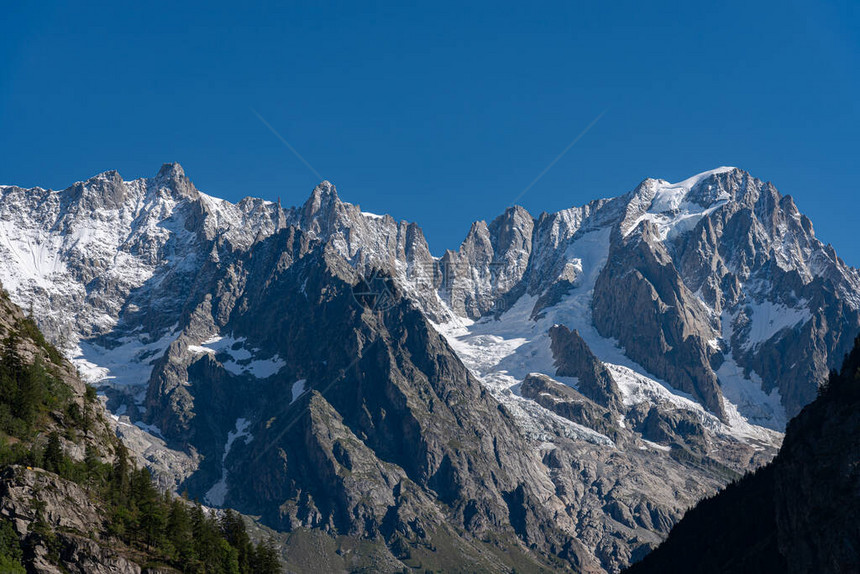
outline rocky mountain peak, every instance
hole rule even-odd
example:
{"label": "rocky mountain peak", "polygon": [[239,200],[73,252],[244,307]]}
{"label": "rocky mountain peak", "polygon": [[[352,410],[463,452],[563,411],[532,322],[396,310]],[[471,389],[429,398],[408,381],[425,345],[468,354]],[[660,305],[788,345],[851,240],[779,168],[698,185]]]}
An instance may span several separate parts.
{"label": "rocky mountain peak", "polygon": [[515,243],[517,247],[522,247],[527,243],[530,249],[531,238],[535,223],[534,219],[526,209],[520,206],[514,206],[506,209],[504,213],[494,219],[488,227],[490,234],[496,238],[496,242],[506,247],[510,246]]}
{"label": "rocky mountain peak", "polygon": [[342,217],[345,213],[345,204],[339,200],[335,186],[326,180],[316,186],[309,197],[299,210],[301,227],[315,235],[327,235],[345,226]]}
{"label": "rocky mountain peak", "polygon": [[[690,203],[706,209],[724,203],[741,200],[743,191],[752,186],[746,186],[743,181],[753,178],[750,174],[737,168],[719,168],[709,172],[698,180],[694,177],[685,196],[685,200]],[[677,185],[685,187],[685,183],[691,182],[688,180]]]}
{"label": "rocky mountain peak", "polygon": [[676,183],[654,178],[646,178],[628,195],[631,207],[642,208],[653,213],[669,213],[678,211],[682,204],[689,203],[705,208],[712,206],[717,201],[735,199],[730,190],[737,187],[736,182],[750,175],[739,168],[725,166],[700,173]]}
{"label": "rocky mountain peak", "polygon": [[593,353],[576,329],[571,330],[562,325],[554,325],[549,331],[551,342],[551,347],[556,368],[556,375],[578,378],[578,391],[601,406],[618,411],[622,409],[622,396],[616,382],[607,368]]}
{"label": "rocky mountain peak", "polygon": [[181,165],[177,162],[169,162],[162,165],[156,177],[158,179],[182,179],[187,177]]}
{"label": "rocky mountain peak", "polygon": [[310,215],[314,215],[327,208],[340,202],[335,186],[328,181],[324,180],[314,188],[309,198],[302,207],[302,211]]}
{"label": "rocky mountain peak", "polygon": [[127,195],[127,190],[122,178],[116,170],[110,170],[97,175],[82,183],[78,183],[73,186],[72,195],[77,201],[82,203],[83,207],[96,208],[101,207],[114,210],[123,204]]}
{"label": "rocky mountain peak", "polygon": [[182,167],[179,163],[174,162],[163,164],[153,181],[158,185],[169,188],[174,193],[176,197],[194,200],[199,198],[199,193],[192,182],[186,175]]}

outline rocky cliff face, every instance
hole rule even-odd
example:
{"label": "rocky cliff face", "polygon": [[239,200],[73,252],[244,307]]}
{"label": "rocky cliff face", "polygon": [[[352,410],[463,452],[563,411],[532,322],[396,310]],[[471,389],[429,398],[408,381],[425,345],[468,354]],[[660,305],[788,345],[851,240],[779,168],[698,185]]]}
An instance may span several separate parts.
{"label": "rocky cliff face", "polygon": [[[110,539],[99,540],[99,535],[105,519],[104,512],[92,502],[84,488],[53,474],[20,466],[11,466],[3,469],[0,475],[0,516],[12,521],[15,530],[27,547],[26,560],[28,571],[44,574],[59,574],[63,572],[86,574],[142,574],[141,566],[113,549]],[[49,526],[49,537],[35,527],[40,520]]]}
{"label": "rocky cliff face", "polygon": [[553,326],[549,332],[552,343],[551,349],[556,361],[556,375],[567,377],[577,377],[577,389],[587,397],[604,407],[611,410],[618,411],[622,409],[622,395],[612,375],[603,363],[593,354],[588,346],[576,330],[571,331],[563,326]]}
{"label": "rocky cliff face", "polygon": [[860,569],[860,553],[855,542],[860,538],[856,517],[860,507],[860,484],[856,470],[856,462],[860,453],[858,434],[860,406],[860,342],[859,338],[852,353],[847,357],[840,375],[833,374],[817,399],[790,422],[781,451],[773,462],[692,509],[672,531],[667,541],[639,564],[630,569],[630,573],[678,571],[716,572],[764,571],[783,572],[853,572]]}
{"label": "rocky cliff face", "polygon": [[535,224],[530,214],[522,207],[514,207],[507,210],[488,225],[482,221],[474,223],[458,251],[446,251],[439,264],[441,278],[440,295],[456,315],[477,319],[491,312],[501,310],[499,302],[512,301],[522,292],[520,284],[527,268],[532,250],[532,241]]}
{"label": "rocky cliff face", "polygon": [[717,325],[712,321],[707,308],[687,287],[675,268],[667,250],[661,241],[658,226],[644,219],[630,236],[624,237],[617,233],[612,236],[608,260],[594,286],[593,313],[594,323],[600,335],[616,338],[629,357],[674,387],[692,395],[709,410],[725,421],[726,415],[717,376],[711,367],[712,358],[719,351],[708,343],[717,337]]}
{"label": "rocky cliff face", "polygon": [[[449,559],[476,554],[482,569],[497,570],[482,538],[504,536],[513,544],[511,551],[539,557],[528,559],[534,568],[549,556],[560,556],[588,571],[598,569],[588,551],[572,537],[572,527],[537,454],[528,447],[511,418],[468,371],[418,309],[402,297],[381,308],[357,295],[358,273],[341,257],[308,233],[291,227],[266,238],[253,252],[237,258],[188,315],[187,325],[153,370],[147,408],[151,422],[199,450],[204,457],[199,472],[184,485],[212,501],[262,516],[265,523],[287,531],[310,527],[332,534],[384,540],[397,560],[407,560],[416,547],[455,546]],[[209,335],[220,332],[233,333],[225,346]],[[245,349],[254,349],[253,357],[242,358]]]}
{"label": "rocky cliff face", "polygon": [[560,558],[573,566],[616,571],[657,544],[686,508],[733,477],[770,459],[786,419],[816,394],[815,377],[825,373],[860,328],[860,276],[813,236],[811,224],[771,186],[737,169],[720,168],[677,184],[648,179],[628,194],[535,218],[521,208],[511,208],[489,224],[475,222],[460,249],[434,258],[418,225],[371,214],[340,200],[333,186],[324,181],[298,209],[247,198],[234,205],[199,192],[175,163],[150,178],[127,182],[111,171],[59,192],[0,187],[0,275],[16,302],[34,307],[42,325],[74,357],[79,370],[106,393],[119,430],[169,487],[185,488],[214,505],[231,505],[262,515],[269,524],[294,532],[302,528],[383,541],[392,565],[444,539],[461,556],[479,556],[490,570],[501,568],[485,537],[497,531],[533,565]]}

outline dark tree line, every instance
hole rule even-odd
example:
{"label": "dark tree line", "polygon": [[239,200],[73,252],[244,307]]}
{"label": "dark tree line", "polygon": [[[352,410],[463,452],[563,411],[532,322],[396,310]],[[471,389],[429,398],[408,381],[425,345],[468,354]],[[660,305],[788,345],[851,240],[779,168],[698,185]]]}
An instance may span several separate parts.
{"label": "dark tree line", "polygon": [[205,574],[265,574],[282,572],[277,551],[270,542],[252,543],[248,535],[242,518],[235,512],[228,510],[218,519],[213,512],[206,512],[202,506],[157,490],[152,481],[148,469],[130,466],[125,448],[119,444],[116,460],[111,469],[105,498],[109,501],[112,513],[108,524],[111,533],[127,543],[160,557],[170,564],[181,568],[184,572]]}

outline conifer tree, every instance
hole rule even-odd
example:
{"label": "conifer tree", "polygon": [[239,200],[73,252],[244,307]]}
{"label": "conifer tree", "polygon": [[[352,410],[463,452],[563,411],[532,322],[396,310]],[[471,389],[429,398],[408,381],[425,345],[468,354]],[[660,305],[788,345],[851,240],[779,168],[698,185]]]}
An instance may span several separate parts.
{"label": "conifer tree", "polygon": [[245,528],[245,524],[237,513],[229,509],[227,509],[221,520],[221,527],[225,538],[238,552],[238,562],[240,567],[243,572],[247,572],[250,566],[254,550]]}
{"label": "conifer tree", "polygon": [[279,559],[277,550],[271,540],[266,540],[258,544],[255,550],[251,572],[266,574],[280,574],[282,571],[281,563]]}
{"label": "conifer tree", "polygon": [[45,469],[51,472],[59,473],[62,466],[64,456],[59,436],[56,432],[52,432],[49,436],[43,459],[43,465]]}

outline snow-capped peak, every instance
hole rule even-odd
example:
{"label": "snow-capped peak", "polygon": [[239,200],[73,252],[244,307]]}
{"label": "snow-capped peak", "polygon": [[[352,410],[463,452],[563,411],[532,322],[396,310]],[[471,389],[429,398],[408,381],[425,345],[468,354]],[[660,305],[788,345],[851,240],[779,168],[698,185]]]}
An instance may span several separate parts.
{"label": "snow-capped peak", "polygon": [[198,199],[199,193],[191,181],[187,177],[181,165],[175,162],[163,164],[154,181],[159,185],[163,185],[170,189],[177,198]]}
{"label": "snow-capped peak", "polygon": [[327,180],[323,180],[314,188],[310,199],[314,201],[335,201],[339,200],[336,188],[332,183]]}
{"label": "snow-capped peak", "polygon": [[[698,185],[709,177],[733,171],[737,169],[733,167],[721,167],[703,172],[676,183],[669,183],[662,180],[656,180],[655,193],[648,211],[653,213],[677,212],[685,202],[690,202],[690,192]],[[713,199],[720,201],[729,199],[728,194]],[[712,205],[703,205],[706,209]]]}
{"label": "snow-capped peak", "polygon": [[722,166],[717,168],[699,173],[680,182],[669,185],[674,188],[685,188],[689,191],[690,190],[703,180],[711,176],[725,173],[737,170],[738,168],[730,166]]}
{"label": "snow-capped peak", "polygon": [[704,191],[701,184],[714,176],[739,170],[733,167],[724,166],[697,174],[677,183],[673,183],[660,179],[647,179],[636,189],[630,203],[632,212],[628,212],[627,223],[623,226],[624,234],[628,235],[643,221],[650,221],[656,225],[662,239],[690,230],[700,220],[731,200],[731,194],[720,186],[709,185]]}

